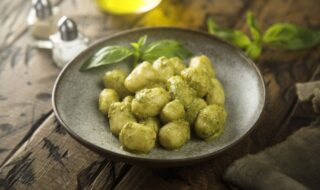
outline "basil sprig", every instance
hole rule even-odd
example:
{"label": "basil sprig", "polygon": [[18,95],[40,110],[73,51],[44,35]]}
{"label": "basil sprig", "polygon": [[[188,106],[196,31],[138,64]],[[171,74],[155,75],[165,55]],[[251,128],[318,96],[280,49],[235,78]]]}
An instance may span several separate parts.
{"label": "basil sprig", "polygon": [[239,30],[237,30],[222,28],[212,19],[214,18],[209,18],[207,21],[208,28],[208,32],[226,40],[242,49],[246,52],[248,56],[254,59],[258,57],[261,53],[262,48],[261,45],[262,39],[258,25],[256,20],[253,16],[252,12],[247,12],[247,18],[246,22],[249,28],[251,34],[251,38],[243,32]]}
{"label": "basil sprig", "polygon": [[276,49],[297,50],[308,48],[312,47],[319,44],[320,42],[320,30],[316,30],[304,28],[292,24],[284,23],[276,23],[278,24],[274,24],[268,28],[264,34],[263,39],[264,43],[271,47]]}
{"label": "basil sprig", "polygon": [[255,59],[259,57],[261,53],[262,49],[262,38],[258,24],[251,11],[248,11],[246,15],[246,22],[249,28],[252,39],[250,43],[246,48],[245,51],[250,58]]}
{"label": "basil sprig", "polygon": [[234,30],[230,29],[222,28],[215,22],[213,18],[210,17],[207,21],[208,28],[208,32],[211,34],[215,34],[215,35],[228,41],[236,46],[237,46],[243,49],[247,48],[251,42],[249,37],[246,34],[239,30]]}
{"label": "basil sprig", "polygon": [[184,59],[191,57],[193,55],[192,52],[185,48],[182,44],[175,40],[168,39],[155,41],[149,44],[146,44],[147,40],[147,35],[140,37],[138,41],[130,43],[131,48],[126,47],[122,46],[107,46],[103,48],[98,51],[85,62],[79,70],[83,71],[109,64],[118,63],[130,57],[133,57],[133,66],[135,66],[141,61],[147,61],[151,62],[155,60],[161,56],[169,57],[178,57]]}
{"label": "basil sprig", "polygon": [[101,66],[105,65],[119,62],[127,58],[133,54],[132,50],[128,49],[130,48],[119,46],[108,46],[101,49],[97,52],[87,61],[82,65],[81,69],[82,71]]}
{"label": "basil sprig", "polygon": [[162,56],[170,58],[171,57],[176,57],[176,56],[182,59],[184,59],[188,58],[192,56],[192,53],[178,42],[174,40],[163,40],[159,41],[156,41],[151,43],[144,48],[142,50],[141,59],[147,61],[151,62]]}
{"label": "basil sprig", "polygon": [[244,50],[247,54],[247,55],[253,59],[257,59],[260,55],[264,46],[275,49],[284,50],[300,50],[312,47],[320,44],[320,30],[309,29],[300,27],[296,25],[287,23],[276,23],[272,25],[267,29],[265,33],[261,32],[257,22],[253,15],[250,10],[246,15],[246,23],[249,29],[250,33],[250,37],[243,32],[239,30],[221,28],[212,18],[207,19],[208,32],[226,40]]}

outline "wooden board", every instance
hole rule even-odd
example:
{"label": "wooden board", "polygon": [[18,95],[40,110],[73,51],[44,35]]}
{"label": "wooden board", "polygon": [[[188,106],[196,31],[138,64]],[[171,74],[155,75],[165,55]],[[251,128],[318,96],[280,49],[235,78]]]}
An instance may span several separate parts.
{"label": "wooden board", "polygon": [[[30,37],[27,32],[26,18],[28,14],[30,6],[30,1],[9,1],[5,0],[0,2],[1,6],[0,19],[1,30],[0,37],[0,117],[0,165],[20,143],[24,137],[28,137],[31,132],[41,124],[51,110],[51,106],[50,102],[52,85],[58,73],[59,69],[53,65],[49,53],[44,51],[39,51],[33,48],[29,45]],[[53,1],[55,4],[59,1]]]}
{"label": "wooden board", "polygon": [[[47,50],[40,50],[30,46],[32,38],[28,32],[18,33],[12,33],[12,31],[16,31],[22,28],[27,28],[26,21],[26,15],[30,7],[24,3],[16,5],[20,8],[14,10],[12,17],[18,14],[16,23],[21,22],[19,27],[15,25],[11,25],[7,28],[7,24],[10,20],[6,20],[3,24],[5,30],[1,34],[11,33],[11,36],[15,36],[13,41],[0,45],[0,56],[1,60],[0,69],[0,111],[0,165],[12,153],[11,151],[16,149],[35,131],[52,110],[51,101],[51,93],[54,82],[60,70],[59,68],[54,65],[51,56],[51,52]],[[99,35],[106,35],[109,33],[102,27],[106,16],[97,10],[92,1],[81,2],[83,6],[77,6],[77,1],[68,1],[66,2],[58,2],[61,7],[61,13],[66,12],[74,6],[72,13],[69,16],[80,22],[78,24],[79,29],[93,40]],[[91,17],[83,19],[89,12]],[[4,14],[10,14],[5,11]],[[20,11],[24,8],[27,10]],[[93,19],[97,22],[92,22]]]}
{"label": "wooden board", "polygon": [[117,178],[122,175],[123,170],[129,169],[124,164],[111,162],[107,159],[89,150],[70,137],[62,126],[57,121],[53,113],[45,121],[35,132],[19,149],[1,169],[0,176],[0,184],[6,189],[12,189],[10,188],[21,189],[29,188],[32,189],[73,189],[76,187],[80,189],[88,188],[94,182],[96,177],[102,170],[105,172],[104,179],[105,182],[109,182],[109,187],[112,187]]}
{"label": "wooden board", "polygon": [[[271,140],[277,133],[286,134],[285,124],[296,101],[293,87],[294,83],[309,80],[317,67],[320,59],[319,47],[312,50],[292,53],[274,51],[267,48],[257,63],[264,76],[268,92],[268,98],[265,112],[262,119],[254,132],[240,143],[226,152],[217,156],[210,161],[196,165],[182,168],[154,169],[140,167],[136,166],[132,167],[124,163],[114,162],[87,149],[71,138],[56,122],[51,110],[51,89],[55,78],[59,70],[52,63],[49,52],[36,50],[27,45],[29,38],[24,21],[27,10],[27,5],[18,1],[10,1],[6,0],[0,2],[0,7],[4,10],[2,5],[14,7],[0,13],[8,16],[7,20],[0,16],[0,23],[10,26],[1,33],[0,38],[7,41],[0,41],[0,55],[1,59],[0,70],[0,160],[2,164],[0,170],[0,188],[8,188],[23,189],[27,188],[50,189],[111,189],[115,188],[120,189],[148,189],[152,188],[157,189],[227,189],[221,178],[223,171],[231,162],[245,154],[258,151],[271,144]],[[64,0],[59,3],[63,12],[76,20],[81,31],[93,39],[99,38],[113,33],[117,31],[140,26],[157,26],[162,25],[177,26],[205,30],[205,21],[208,16],[212,16],[225,27],[236,27],[246,32],[244,15],[247,10],[252,9],[257,17],[263,30],[273,22],[288,21],[310,27],[320,27],[320,10],[315,6],[316,0],[301,1],[293,0],[280,1],[276,0],[261,1],[237,0],[218,1],[204,0],[195,1],[189,0],[183,0],[163,1],[159,7],[145,14],[125,17],[107,15],[98,12],[92,0]],[[7,23],[19,23],[13,25]]]}

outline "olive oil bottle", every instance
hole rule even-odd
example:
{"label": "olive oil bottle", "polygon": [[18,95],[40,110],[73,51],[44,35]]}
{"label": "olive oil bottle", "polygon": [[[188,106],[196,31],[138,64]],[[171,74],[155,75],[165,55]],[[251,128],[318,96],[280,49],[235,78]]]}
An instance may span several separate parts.
{"label": "olive oil bottle", "polygon": [[150,10],[156,7],[161,1],[162,0],[96,0],[97,4],[102,10],[112,14],[129,14],[142,13]]}

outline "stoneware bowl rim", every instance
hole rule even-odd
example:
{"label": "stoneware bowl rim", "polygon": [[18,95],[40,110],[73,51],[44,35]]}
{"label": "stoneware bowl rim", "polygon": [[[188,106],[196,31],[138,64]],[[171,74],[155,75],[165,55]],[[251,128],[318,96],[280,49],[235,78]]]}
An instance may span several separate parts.
{"label": "stoneware bowl rim", "polygon": [[[230,148],[239,142],[250,133],[261,119],[262,114],[266,103],[266,92],[264,80],[258,68],[250,58],[248,58],[242,50],[232,45],[226,41],[208,33],[196,30],[174,27],[145,27],[123,31],[103,38],[94,43],[67,64],[64,67],[59,74],[54,84],[52,95],[52,102],[53,110],[58,121],[67,131],[71,136],[83,145],[90,149],[95,151],[103,155],[108,156],[113,159],[122,161],[133,164],[156,167],[172,167],[177,166],[188,165],[200,162],[211,158],[215,155],[224,151]],[[171,160],[155,159],[151,159],[139,157],[133,157],[113,152],[109,150],[100,147],[80,136],[67,125],[63,120],[60,115],[57,107],[56,94],[57,87],[62,77],[69,66],[76,63],[79,58],[85,56],[89,52],[96,48],[102,43],[112,38],[137,32],[149,31],[150,30],[162,30],[166,31],[173,30],[181,32],[186,32],[193,33],[207,37],[228,45],[240,56],[246,60],[246,63],[253,67],[257,74],[259,78],[261,86],[261,93],[262,95],[260,104],[262,104],[260,112],[257,118],[252,126],[239,138],[233,142],[218,150],[207,154],[194,157],[190,158],[184,158]]]}

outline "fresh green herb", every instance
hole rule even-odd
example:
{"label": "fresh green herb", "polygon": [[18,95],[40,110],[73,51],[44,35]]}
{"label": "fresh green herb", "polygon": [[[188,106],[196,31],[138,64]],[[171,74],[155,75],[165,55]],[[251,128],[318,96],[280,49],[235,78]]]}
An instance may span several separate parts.
{"label": "fresh green herb", "polygon": [[251,35],[253,43],[254,42],[260,43],[262,39],[259,26],[258,26],[256,18],[254,17],[252,11],[248,11],[246,14],[246,22],[249,28]]}
{"label": "fresh green herb", "polygon": [[133,49],[133,53],[134,59],[133,63],[134,67],[137,65],[141,55],[141,46],[142,48],[145,44],[147,40],[147,36],[145,35],[141,37],[140,37],[138,41],[138,42],[131,43],[131,45]]}
{"label": "fresh green herb", "polygon": [[133,66],[137,65],[139,61],[149,61],[151,62],[161,56],[169,57],[168,58],[177,56],[182,59],[189,58],[193,54],[181,44],[174,40],[161,40],[155,41],[147,45],[146,46],[147,39],[147,35],[140,37],[138,41],[130,44],[131,48],[120,46],[108,46],[103,48],[96,53],[87,61],[83,64],[80,70],[82,71],[108,64],[118,63],[131,56],[133,56]]}
{"label": "fresh green herb", "polygon": [[255,60],[256,59],[259,57],[262,51],[262,49],[261,45],[255,42],[252,42],[245,50],[246,54],[251,58]]}
{"label": "fresh green herb", "polygon": [[244,33],[238,30],[225,29],[218,26],[216,22],[212,19],[214,18],[210,18],[207,20],[208,30],[210,34],[214,34],[221,38],[226,40],[235,45],[243,49],[247,48],[251,42],[248,36]]}
{"label": "fresh green herb", "polygon": [[82,71],[97,67],[104,65],[106,65],[119,62],[125,59],[133,54],[132,52],[133,51],[128,48],[120,46],[108,46],[101,49],[96,53],[86,62],[82,66],[80,70],[82,70]]}
{"label": "fresh green herb", "polygon": [[320,30],[314,30],[308,29],[293,25],[294,24],[282,23],[277,23],[268,28],[263,37],[263,41],[269,46],[273,48],[279,49],[294,50],[309,48],[316,45],[320,43]]}
{"label": "fresh green herb", "polygon": [[259,57],[262,51],[263,46],[266,46],[272,48],[284,50],[299,50],[309,48],[320,44],[320,30],[315,30],[303,28],[292,24],[286,23],[278,23],[274,24],[268,28],[264,34],[261,33],[259,26],[251,11],[246,13],[246,23],[249,29],[251,36],[251,38],[244,33],[238,30],[220,28],[215,21],[210,17],[207,22],[208,28],[208,32],[226,40],[239,47],[245,51],[250,58],[255,59]]}
{"label": "fresh green herb", "polygon": [[255,18],[254,17],[252,12],[250,11],[249,10],[246,14],[246,22],[249,28],[252,39],[252,40],[248,47],[246,47],[245,51],[249,57],[253,58],[251,59],[256,59],[260,56],[262,49],[262,39],[260,31],[260,29]]}
{"label": "fresh green herb", "polygon": [[192,56],[192,54],[189,50],[185,48],[178,42],[174,40],[160,40],[162,41],[157,41],[153,42],[148,45],[143,49],[141,57],[142,59],[143,60],[151,62],[155,60],[161,56],[170,57],[174,57],[176,56],[182,59],[185,59]]}

